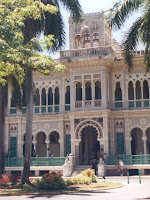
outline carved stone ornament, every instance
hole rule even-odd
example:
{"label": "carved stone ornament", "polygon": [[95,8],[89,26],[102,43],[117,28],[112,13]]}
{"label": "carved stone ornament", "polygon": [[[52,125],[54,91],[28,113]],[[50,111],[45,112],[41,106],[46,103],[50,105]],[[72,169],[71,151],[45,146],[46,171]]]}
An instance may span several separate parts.
{"label": "carved stone ornament", "polygon": [[49,129],[49,124],[47,122],[44,126],[45,129]]}
{"label": "carved stone ornament", "polygon": [[80,139],[78,138],[81,137],[81,131],[82,131],[84,127],[88,126],[92,126],[93,127],[97,130],[98,134],[98,137],[101,138],[103,137],[102,128],[100,124],[98,122],[90,120],[86,120],[88,121],[82,121],[77,127],[75,131],[76,137],[76,139]]}
{"label": "carved stone ornament", "polygon": [[141,118],[140,123],[144,125],[145,123],[146,125],[146,119],[142,119]]}

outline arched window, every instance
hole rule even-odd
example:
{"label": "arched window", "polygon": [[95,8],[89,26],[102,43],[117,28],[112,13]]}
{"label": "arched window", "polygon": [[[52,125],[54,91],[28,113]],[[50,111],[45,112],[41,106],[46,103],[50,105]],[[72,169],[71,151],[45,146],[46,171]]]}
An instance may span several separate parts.
{"label": "arched window", "polygon": [[143,85],[143,99],[149,99],[149,88],[147,80],[144,80]]}
{"label": "arched window", "polygon": [[59,138],[59,134],[55,131],[51,133],[50,136],[50,143],[58,143]]}
{"label": "arched window", "polygon": [[120,82],[118,82],[116,83],[115,96],[115,101],[121,101],[122,99],[122,91],[120,87]]}
{"label": "arched window", "polygon": [[82,101],[82,85],[79,81],[76,85],[76,101]]}
{"label": "arched window", "polygon": [[136,99],[141,99],[141,90],[140,81],[136,81]]}
{"label": "arched window", "polygon": [[55,89],[55,105],[59,104],[59,88],[57,86]]}
{"label": "arched window", "polygon": [[36,91],[35,100],[35,106],[39,106],[40,104],[40,100],[39,89],[37,87]]}
{"label": "arched window", "polygon": [[66,89],[65,100],[65,104],[70,104],[70,86],[67,86]]}
{"label": "arched window", "polygon": [[99,46],[99,34],[98,33],[94,33],[93,36],[93,48],[95,46]]}
{"label": "arched window", "polygon": [[134,93],[133,82],[131,80],[128,84],[128,100],[134,100]]}
{"label": "arched window", "polygon": [[81,48],[81,39],[80,35],[76,35],[75,38],[75,48],[77,49]]}
{"label": "arched window", "polygon": [[90,35],[89,34],[85,34],[84,37],[83,47],[86,48],[90,47]]}
{"label": "arched window", "polygon": [[48,91],[48,105],[53,105],[53,97],[52,88],[49,88]]}
{"label": "arched window", "polygon": [[96,81],[95,84],[95,101],[97,99],[101,99],[101,82],[100,81]]}
{"label": "arched window", "polygon": [[60,148],[59,137],[60,137],[58,132],[54,131],[50,134],[49,138],[50,142],[49,148],[50,147],[51,154],[55,157],[59,157],[60,155]]}
{"label": "arched window", "polygon": [[46,92],[44,87],[42,90],[41,103],[41,105],[46,105]]}
{"label": "arched window", "polygon": [[15,91],[13,89],[12,93],[11,102],[11,107],[16,107],[15,98]]}
{"label": "arched window", "polygon": [[85,86],[85,90],[86,100],[92,100],[92,93],[91,86],[91,82],[86,82]]}

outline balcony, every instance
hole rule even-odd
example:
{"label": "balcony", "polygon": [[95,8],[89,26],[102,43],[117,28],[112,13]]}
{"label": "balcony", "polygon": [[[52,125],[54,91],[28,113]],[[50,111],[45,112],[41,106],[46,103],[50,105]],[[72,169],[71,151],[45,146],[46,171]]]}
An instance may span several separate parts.
{"label": "balcony", "polygon": [[99,59],[107,57],[116,57],[116,55],[117,55],[115,50],[110,46],[104,46],[100,47],[85,48],[79,49],[75,49],[64,51],[60,51],[60,61],[63,62],[69,62],[78,60],[91,59]]}

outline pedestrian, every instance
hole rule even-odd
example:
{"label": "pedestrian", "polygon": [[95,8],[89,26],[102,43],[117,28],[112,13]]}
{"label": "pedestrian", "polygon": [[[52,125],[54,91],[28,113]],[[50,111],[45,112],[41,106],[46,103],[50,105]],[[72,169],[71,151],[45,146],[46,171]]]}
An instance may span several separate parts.
{"label": "pedestrian", "polygon": [[96,176],[97,166],[99,162],[97,159],[93,158],[92,160],[91,158],[90,164],[92,165],[92,169],[96,170],[95,171],[95,174]]}
{"label": "pedestrian", "polygon": [[33,150],[33,157],[36,157],[36,152],[37,151]]}
{"label": "pedestrian", "polygon": [[123,176],[123,171],[124,165],[123,161],[119,158],[117,158],[117,162],[115,166],[115,168],[119,169],[117,170],[121,172],[121,174],[119,175]]}
{"label": "pedestrian", "polygon": [[51,157],[51,153],[49,148],[47,148],[47,157]]}

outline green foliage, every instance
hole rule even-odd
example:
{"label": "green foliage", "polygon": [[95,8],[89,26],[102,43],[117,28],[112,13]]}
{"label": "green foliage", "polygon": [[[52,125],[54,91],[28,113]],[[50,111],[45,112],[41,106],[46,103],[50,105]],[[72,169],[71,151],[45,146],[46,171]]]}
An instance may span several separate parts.
{"label": "green foliage", "polygon": [[37,188],[41,190],[53,190],[62,189],[66,188],[67,185],[66,182],[65,182],[60,174],[61,173],[53,173],[55,172],[52,173],[43,175],[42,178],[42,180],[39,180],[37,184]]}
{"label": "green foliage", "polygon": [[92,183],[93,182],[97,182],[97,176],[96,178],[95,173],[93,169],[88,169],[84,171],[83,171],[79,174],[76,176],[72,178],[74,179],[66,181],[67,183],[67,185],[76,184],[88,184],[88,185]]}
{"label": "green foliage", "polygon": [[95,175],[95,173],[94,169],[89,169],[91,168],[87,169],[86,170],[81,172],[82,175],[86,176],[91,177]]}
{"label": "green foliage", "polygon": [[133,67],[133,60],[134,52],[140,40],[145,46],[144,63],[146,68],[146,72],[150,70],[150,50],[149,52],[150,44],[150,1],[146,0],[119,0],[110,11],[108,18],[110,26],[116,29],[120,29],[125,22],[129,16],[131,14],[136,11],[140,9],[142,14],[141,15],[133,24],[129,30],[126,34],[124,38],[123,47],[123,54],[127,63],[129,70]]}
{"label": "green foliage", "polygon": [[82,174],[78,174],[77,176],[73,177],[72,181],[73,181],[74,184],[87,184],[88,185],[92,183],[92,178],[87,176],[85,176]]}

